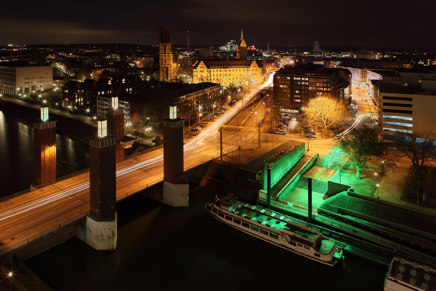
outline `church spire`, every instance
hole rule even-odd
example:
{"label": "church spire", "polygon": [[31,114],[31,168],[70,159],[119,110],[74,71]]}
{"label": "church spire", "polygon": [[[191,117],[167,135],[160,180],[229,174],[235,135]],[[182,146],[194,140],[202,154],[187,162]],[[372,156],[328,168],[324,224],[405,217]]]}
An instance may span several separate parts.
{"label": "church spire", "polygon": [[238,44],[238,47],[244,47],[246,48],[247,46],[243,36],[243,27],[241,27],[241,36],[240,40]]}

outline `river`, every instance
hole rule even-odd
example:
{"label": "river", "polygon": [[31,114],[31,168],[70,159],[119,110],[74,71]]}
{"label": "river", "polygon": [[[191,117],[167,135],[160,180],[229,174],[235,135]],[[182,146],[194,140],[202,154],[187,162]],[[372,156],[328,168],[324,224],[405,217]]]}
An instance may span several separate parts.
{"label": "river", "polygon": [[[33,124],[27,120],[16,116],[15,112],[0,111],[0,197],[6,196],[29,188],[34,178],[33,135]],[[89,154],[88,145],[69,136],[63,133],[58,130],[56,135],[57,173],[57,178],[88,168],[89,166]]]}

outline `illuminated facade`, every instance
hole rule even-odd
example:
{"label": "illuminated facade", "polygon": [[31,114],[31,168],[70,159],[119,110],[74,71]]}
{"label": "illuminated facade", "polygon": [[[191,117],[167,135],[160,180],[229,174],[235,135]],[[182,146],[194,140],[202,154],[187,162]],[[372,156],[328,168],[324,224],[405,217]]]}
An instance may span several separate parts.
{"label": "illuminated facade", "polygon": [[402,133],[413,134],[420,132],[433,131],[436,125],[436,118],[434,102],[436,98],[435,90],[426,90],[420,87],[411,86],[401,82],[392,83],[381,81],[374,81],[375,93],[375,102],[378,107],[379,131],[379,141],[393,140],[395,136]]}
{"label": "illuminated facade", "polygon": [[159,54],[160,76],[160,81],[171,81],[177,79],[177,64],[174,60],[174,57],[172,52],[171,41],[171,33],[170,28],[160,27],[159,44]]}
{"label": "illuminated facade", "polygon": [[0,64],[0,94],[15,96],[19,96],[42,90],[52,89],[53,85],[53,68],[50,66],[35,66],[14,64],[12,62],[10,65]]}
{"label": "illuminated facade", "polygon": [[193,67],[193,83],[209,82],[218,83],[222,86],[226,87],[232,84],[236,86],[247,86],[253,84],[261,84],[263,81],[264,68],[261,62],[253,61],[233,60],[229,61],[223,60],[198,60]]}

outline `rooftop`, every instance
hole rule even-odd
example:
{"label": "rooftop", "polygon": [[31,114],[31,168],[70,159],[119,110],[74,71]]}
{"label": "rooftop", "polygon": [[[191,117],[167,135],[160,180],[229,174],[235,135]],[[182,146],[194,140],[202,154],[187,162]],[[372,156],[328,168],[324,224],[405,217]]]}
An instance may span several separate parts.
{"label": "rooftop", "polygon": [[434,95],[434,93],[430,92],[431,91],[421,89],[420,87],[408,85],[407,83],[397,82],[389,82],[377,81],[373,83],[379,88],[381,94],[382,93],[390,93],[405,94]]}

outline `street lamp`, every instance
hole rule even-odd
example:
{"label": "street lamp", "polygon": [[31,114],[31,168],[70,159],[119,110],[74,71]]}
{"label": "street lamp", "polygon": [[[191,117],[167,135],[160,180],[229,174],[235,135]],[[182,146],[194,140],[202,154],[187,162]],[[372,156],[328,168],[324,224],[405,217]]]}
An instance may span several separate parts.
{"label": "street lamp", "polygon": [[8,275],[9,277],[10,285],[10,289],[11,291],[12,277],[13,273],[11,272],[10,271]]}

